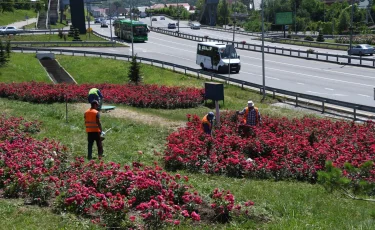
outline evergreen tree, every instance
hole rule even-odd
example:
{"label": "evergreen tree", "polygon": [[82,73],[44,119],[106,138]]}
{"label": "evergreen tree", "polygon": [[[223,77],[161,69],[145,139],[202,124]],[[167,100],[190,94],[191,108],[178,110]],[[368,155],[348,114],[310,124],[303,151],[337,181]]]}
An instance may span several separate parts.
{"label": "evergreen tree", "polygon": [[75,28],[74,33],[73,41],[82,41],[80,38],[80,34],[78,28]]}
{"label": "evergreen tree", "polygon": [[350,25],[350,17],[349,13],[345,10],[341,10],[343,11],[340,13],[338,25],[338,31],[340,35],[343,31],[344,31],[348,29]]}
{"label": "evergreen tree", "polygon": [[4,66],[9,61],[6,54],[4,45],[3,44],[2,40],[0,40],[0,67]]}
{"label": "evergreen tree", "polygon": [[325,40],[321,31],[319,31],[319,34],[316,40],[318,42],[324,42]]}
{"label": "evergreen tree", "polygon": [[137,57],[135,54],[132,58],[131,65],[129,70],[128,77],[130,82],[136,84],[134,85],[138,85],[141,81],[142,80],[140,74],[140,66],[138,62],[137,61]]}
{"label": "evergreen tree", "polygon": [[68,37],[74,37],[75,31],[74,27],[73,27],[71,24],[70,29],[68,33]]}
{"label": "evergreen tree", "polygon": [[217,13],[218,17],[217,22],[219,25],[224,25],[229,23],[230,10],[229,5],[227,1],[228,0],[220,0],[219,5],[218,3]]}

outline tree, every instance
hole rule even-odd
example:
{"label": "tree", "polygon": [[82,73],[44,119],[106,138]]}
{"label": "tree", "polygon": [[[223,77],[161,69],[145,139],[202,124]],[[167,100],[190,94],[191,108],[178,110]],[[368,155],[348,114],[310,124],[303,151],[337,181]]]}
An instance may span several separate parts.
{"label": "tree", "polygon": [[138,85],[141,81],[142,79],[140,75],[140,66],[138,62],[137,61],[137,57],[135,54],[132,58],[131,65],[129,70],[128,77],[130,82],[136,84],[134,85]]}
{"label": "tree", "polygon": [[3,44],[2,40],[0,40],[0,67],[5,66],[8,61],[9,61],[6,54],[4,45]]}
{"label": "tree", "polygon": [[230,14],[230,10],[229,5],[227,1],[228,0],[220,0],[219,5],[218,3],[217,13],[218,17],[217,20],[217,24],[222,25],[224,25],[228,23],[229,18]]}
{"label": "tree", "polygon": [[0,3],[0,7],[2,10],[2,12],[8,11],[9,12],[13,12],[14,10],[14,1],[12,0],[9,0],[5,1],[1,1]]}
{"label": "tree", "polygon": [[342,12],[341,12],[339,17],[338,28],[337,28],[340,35],[343,31],[349,30],[348,29],[350,25],[350,18],[349,14],[346,10],[342,10]]}
{"label": "tree", "polygon": [[72,41],[82,41],[80,38],[80,36],[79,29],[77,28],[75,28],[74,32],[74,36]]}
{"label": "tree", "polygon": [[10,40],[7,40],[5,48],[6,52],[7,58],[10,58],[11,49],[11,45]]}

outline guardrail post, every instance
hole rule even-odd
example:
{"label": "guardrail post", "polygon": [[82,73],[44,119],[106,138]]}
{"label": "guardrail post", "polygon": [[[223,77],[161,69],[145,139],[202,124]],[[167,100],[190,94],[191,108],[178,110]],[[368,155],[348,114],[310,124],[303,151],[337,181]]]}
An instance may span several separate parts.
{"label": "guardrail post", "polygon": [[72,51],[72,56],[74,56],[74,51]]}
{"label": "guardrail post", "polygon": [[354,121],[358,120],[357,119],[357,112],[356,114],[358,106],[355,106],[353,109]]}
{"label": "guardrail post", "polygon": [[375,59],[373,62],[373,67],[375,67]]}
{"label": "guardrail post", "polygon": [[139,63],[142,63],[142,59],[141,57]]}
{"label": "guardrail post", "polygon": [[162,62],[162,68],[164,68],[164,62]]}
{"label": "guardrail post", "polygon": [[273,91],[273,99],[275,99],[275,95],[276,91],[274,89]]}
{"label": "guardrail post", "polygon": [[153,58],[151,61],[151,66],[153,66]]}
{"label": "guardrail post", "polygon": [[290,57],[292,54],[292,50],[290,48]]}
{"label": "guardrail post", "polygon": [[282,54],[284,54],[284,48],[282,46],[281,50],[282,48]]}
{"label": "guardrail post", "polygon": [[325,111],[325,100],[323,100],[322,103],[322,112],[324,115]]}
{"label": "guardrail post", "polygon": [[276,46],[274,48],[274,53],[277,53]]}
{"label": "guardrail post", "polygon": [[309,58],[309,52],[307,52],[307,58]]}
{"label": "guardrail post", "polygon": [[38,53],[38,49],[36,49],[36,53]]}
{"label": "guardrail post", "polygon": [[326,61],[328,61],[328,53],[326,53]]}
{"label": "guardrail post", "polygon": [[185,70],[185,76],[187,73],[187,69],[185,67],[184,72]]}
{"label": "guardrail post", "polygon": [[102,53],[100,53],[100,57],[102,57]]}
{"label": "guardrail post", "polygon": [[201,78],[200,77],[200,72],[198,72],[197,79]]}
{"label": "guardrail post", "polygon": [[21,53],[23,53],[23,48],[21,48]]}
{"label": "guardrail post", "polygon": [[298,93],[296,96],[296,107],[298,107]]}
{"label": "guardrail post", "polygon": [[173,65],[173,72],[175,72],[175,65]]}
{"label": "guardrail post", "polygon": [[339,62],[339,57],[340,56],[336,55],[336,62]]}
{"label": "guardrail post", "polygon": [[362,65],[362,56],[360,54],[360,65]]}
{"label": "guardrail post", "polygon": [[84,57],[86,57],[86,52],[84,52]]}
{"label": "guardrail post", "polygon": [[213,79],[213,72],[211,75],[211,82]]}
{"label": "guardrail post", "polygon": [[117,55],[116,56],[115,54],[114,59],[117,60]]}

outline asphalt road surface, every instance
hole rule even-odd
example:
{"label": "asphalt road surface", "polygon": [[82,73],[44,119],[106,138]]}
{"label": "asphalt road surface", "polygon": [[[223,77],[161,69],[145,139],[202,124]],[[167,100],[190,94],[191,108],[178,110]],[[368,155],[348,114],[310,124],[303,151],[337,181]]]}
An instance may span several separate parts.
{"label": "asphalt road surface", "polygon": [[[368,68],[355,67],[314,61],[269,54],[265,54],[265,72],[266,85],[277,88],[344,101],[371,106],[375,106],[374,94],[375,82],[375,70]],[[199,69],[200,67],[195,63],[196,59],[196,54],[197,42],[191,41],[157,33],[150,32],[148,41],[144,43],[134,43],[134,51],[138,56],[160,60]],[[230,77],[255,83],[262,84],[262,70],[261,53],[249,51],[236,50],[241,57],[242,68],[239,74],[231,74]],[[91,48],[90,50],[95,51],[100,50],[104,52],[131,54],[131,48],[124,48],[110,47],[108,48]],[[100,28],[100,25],[94,25],[93,28],[98,33],[109,36],[110,32],[110,28]]]}

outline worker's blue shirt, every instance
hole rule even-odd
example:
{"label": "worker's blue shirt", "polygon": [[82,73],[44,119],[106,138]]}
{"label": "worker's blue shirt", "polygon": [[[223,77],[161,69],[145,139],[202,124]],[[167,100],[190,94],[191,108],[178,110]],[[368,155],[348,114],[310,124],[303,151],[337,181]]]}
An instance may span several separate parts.
{"label": "worker's blue shirt", "polygon": [[[211,134],[211,129],[209,125],[207,124],[203,124],[203,128],[205,133],[207,134]],[[211,125],[212,128],[213,123],[214,122],[210,121]]]}
{"label": "worker's blue shirt", "polygon": [[88,97],[88,100],[90,104],[93,100],[95,100],[99,101],[99,99],[102,100],[103,96],[100,91],[99,89],[98,92],[97,90],[98,95],[94,94],[90,94]]}

